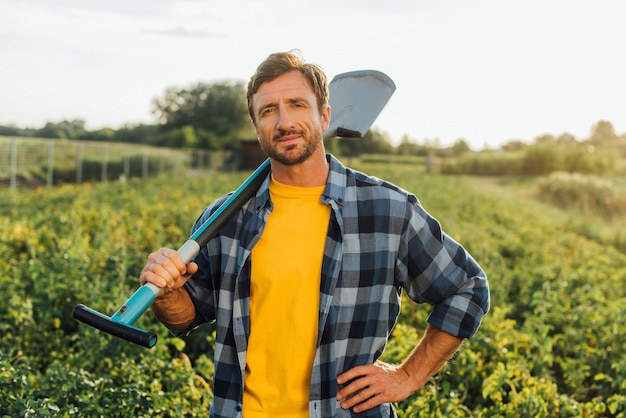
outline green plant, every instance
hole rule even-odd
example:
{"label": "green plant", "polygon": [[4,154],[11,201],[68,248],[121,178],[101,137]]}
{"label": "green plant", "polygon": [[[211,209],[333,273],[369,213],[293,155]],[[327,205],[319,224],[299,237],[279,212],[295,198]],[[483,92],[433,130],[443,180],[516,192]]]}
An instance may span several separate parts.
{"label": "green plant", "polygon": [[[208,324],[186,338],[172,338],[149,312],[140,318],[138,326],[158,332],[160,342],[150,351],[107,335],[72,319],[71,310],[76,303],[84,303],[102,312],[112,312],[138,287],[138,276],[148,254],[161,246],[176,247],[186,240],[189,229],[204,207],[223,193],[234,189],[246,178],[247,172],[185,179],[183,186],[166,177],[137,181],[0,192],[0,288],[4,297],[0,303],[0,416],[206,416],[211,399],[213,328]],[[626,255],[600,238],[588,239],[562,212],[528,198],[514,198],[471,178],[428,174],[409,163],[388,164],[376,157],[364,163],[354,160],[356,167],[415,192],[426,209],[437,216],[448,233],[466,246],[490,276],[493,305],[475,337],[465,342],[453,359],[421,390],[397,406],[400,417],[585,416],[625,417],[626,413],[626,349],[623,342],[626,338]],[[400,362],[424,333],[429,307],[403,301],[402,314],[382,359]],[[528,192],[532,185],[511,183],[507,186]]]}

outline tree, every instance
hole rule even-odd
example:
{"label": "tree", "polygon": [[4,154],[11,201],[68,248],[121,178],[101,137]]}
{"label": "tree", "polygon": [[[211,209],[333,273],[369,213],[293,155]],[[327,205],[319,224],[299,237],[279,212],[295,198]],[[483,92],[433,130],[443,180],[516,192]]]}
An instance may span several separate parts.
{"label": "tree", "polygon": [[391,144],[388,134],[376,128],[371,128],[365,135],[363,139],[361,144],[363,153],[377,154],[393,154],[393,147]]}
{"label": "tree", "polygon": [[21,133],[19,128],[18,128],[13,124],[8,124],[10,125],[6,125],[0,126],[0,135],[7,136],[19,136]]}
{"label": "tree", "polygon": [[69,121],[65,120],[57,123],[51,122],[47,122],[43,128],[36,131],[35,135],[44,138],[78,139],[83,137],[87,132],[85,128],[85,121],[80,119]]}
{"label": "tree", "polygon": [[169,130],[161,135],[160,144],[168,147],[175,148],[192,148],[196,147],[198,142],[198,138],[195,131],[193,127],[187,124],[186,126]]}
{"label": "tree", "polygon": [[[173,87],[166,89],[164,97],[153,100],[153,112],[163,131],[179,129],[189,126],[193,128],[196,133],[203,131],[221,138],[233,138],[249,124],[244,82],[225,81],[211,84],[199,83],[189,88],[179,88]],[[198,141],[199,145],[208,141]]]}
{"label": "tree", "polygon": [[612,123],[608,121],[604,120],[600,120],[592,127],[591,134],[591,139],[595,140],[602,139],[614,139],[618,137],[616,133]]}
{"label": "tree", "polygon": [[556,141],[555,137],[551,134],[542,134],[544,135],[537,136],[534,140],[535,144],[552,144],[556,143]]}
{"label": "tree", "polygon": [[114,142],[135,143],[140,143],[152,145],[164,145],[158,143],[157,127],[154,125],[150,125],[140,124],[136,125],[126,124],[114,132],[114,133],[110,140]]}
{"label": "tree", "polygon": [[563,134],[559,136],[556,140],[558,144],[565,145],[573,145],[577,144],[576,138],[571,134],[567,133],[563,133]]}
{"label": "tree", "polygon": [[387,134],[380,131],[375,128],[371,128],[362,138],[331,138],[326,143],[326,149],[331,153],[344,156],[359,156],[363,154],[393,154],[393,147],[390,142]]}
{"label": "tree", "polygon": [[471,151],[471,149],[469,145],[466,140],[462,139],[458,139],[453,145],[451,149],[451,154],[454,156],[459,156],[463,154]]}
{"label": "tree", "polygon": [[112,141],[116,132],[115,130],[109,127],[105,127],[94,131],[88,132],[84,135],[84,139],[88,140],[99,141]]}
{"label": "tree", "polygon": [[412,138],[405,134],[402,136],[400,144],[395,148],[395,153],[399,155],[415,155],[417,156],[422,155],[426,155],[424,148],[419,145],[416,140]]}
{"label": "tree", "polygon": [[501,149],[504,151],[510,152],[522,150],[528,146],[529,145],[520,140],[511,140],[501,146]]}

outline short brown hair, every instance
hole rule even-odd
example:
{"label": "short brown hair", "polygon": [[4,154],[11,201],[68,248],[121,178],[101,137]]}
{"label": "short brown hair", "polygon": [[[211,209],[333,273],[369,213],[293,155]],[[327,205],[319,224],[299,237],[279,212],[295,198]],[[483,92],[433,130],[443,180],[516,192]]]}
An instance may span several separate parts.
{"label": "short brown hair", "polygon": [[301,52],[297,50],[292,50],[287,52],[274,53],[270,55],[260,64],[248,83],[247,94],[248,109],[252,122],[256,123],[252,105],[252,97],[258,90],[263,83],[271,81],[280,76],[288,72],[296,70],[301,72],[305,77],[309,83],[317,99],[318,109],[321,114],[328,103],[329,95],[328,81],[326,75],[320,66],[304,62]]}

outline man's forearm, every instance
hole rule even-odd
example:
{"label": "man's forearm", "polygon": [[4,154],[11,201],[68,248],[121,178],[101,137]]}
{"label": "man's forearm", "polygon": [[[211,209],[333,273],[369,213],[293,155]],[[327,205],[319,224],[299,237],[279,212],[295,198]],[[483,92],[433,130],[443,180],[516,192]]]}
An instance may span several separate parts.
{"label": "man's forearm", "polygon": [[462,339],[458,338],[429,325],[424,337],[401,366],[394,366],[378,361],[374,363],[357,366],[346,371],[337,377],[337,382],[340,386],[345,385],[337,393],[337,398],[341,403],[341,407],[345,409],[353,408],[356,413],[370,409],[385,402],[400,402],[425,385],[428,380],[438,372],[441,368],[453,355],[462,343]]}
{"label": "man's forearm", "polygon": [[185,330],[192,324],[195,318],[195,307],[187,291],[182,287],[167,293],[168,294],[155,300],[151,307],[157,319],[170,329],[175,330]]}
{"label": "man's forearm", "polygon": [[429,326],[424,336],[418,345],[400,367],[406,371],[413,383],[415,388],[420,388],[444,366],[447,361],[451,358],[461,345],[463,340],[433,326]]}

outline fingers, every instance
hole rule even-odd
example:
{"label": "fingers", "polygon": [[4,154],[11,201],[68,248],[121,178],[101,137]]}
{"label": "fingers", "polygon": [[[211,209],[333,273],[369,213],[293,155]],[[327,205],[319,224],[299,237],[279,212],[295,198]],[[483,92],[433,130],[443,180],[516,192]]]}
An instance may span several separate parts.
{"label": "fingers", "polygon": [[356,413],[365,411],[383,403],[400,401],[405,399],[412,393],[406,390],[406,379],[408,376],[401,368],[380,362],[377,362],[373,364],[358,366],[349,370],[338,376],[337,381],[339,385],[346,384],[337,394],[337,398],[340,402],[342,409],[351,409]]}
{"label": "fingers", "polygon": [[148,282],[152,283],[158,287],[174,289],[182,286],[187,279],[198,270],[197,264],[192,262],[186,266],[178,252],[166,248],[162,248],[157,251],[149,255],[146,265],[140,275],[140,284],[142,285]]}
{"label": "fingers", "polygon": [[359,412],[370,408],[378,404],[375,400],[376,390],[375,386],[376,382],[372,375],[371,365],[366,366],[359,366],[349,370],[338,377],[337,381],[340,385],[347,384],[337,394],[337,398],[340,402],[342,409],[349,409],[354,407],[354,412]]}
{"label": "fingers", "polygon": [[337,382],[340,386],[351,380],[361,376],[367,375],[369,368],[373,366],[370,364],[368,365],[363,365],[354,367],[346,371],[337,377]]}

